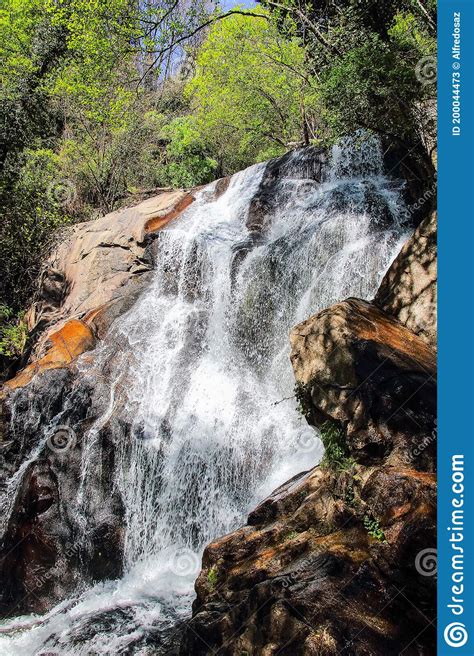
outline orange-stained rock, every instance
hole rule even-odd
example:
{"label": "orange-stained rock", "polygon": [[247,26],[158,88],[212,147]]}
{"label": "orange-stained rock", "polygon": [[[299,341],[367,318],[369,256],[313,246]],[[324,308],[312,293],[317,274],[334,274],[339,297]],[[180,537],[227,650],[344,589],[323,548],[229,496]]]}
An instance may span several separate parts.
{"label": "orange-stained rock", "polygon": [[175,203],[171,210],[167,208],[162,210],[151,210],[155,215],[148,219],[144,227],[145,234],[147,234],[161,229],[171,221],[176,218],[194,201],[194,197],[192,194],[188,193]]}
{"label": "orange-stained rock", "polygon": [[65,367],[75,360],[78,356],[94,347],[96,341],[93,333],[91,329],[85,322],[75,319],[71,319],[58,330],[49,336],[47,344],[47,350],[45,354],[42,358],[26,367],[13,378],[5,383],[6,387],[13,389],[24,386],[29,383],[33,376],[47,370]]}
{"label": "orange-stained rock", "polygon": [[184,190],[167,190],[134,206],[119,210],[92,221],[73,225],[65,231],[63,239],[44,265],[35,299],[26,316],[29,330],[41,333],[32,353],[32,359],[40,359],[44,354],[44,346],[51,333],[58,329],[64,322],[72,318],[84,319],[96,313],[101,315],[98,337],[102,338],[113,320],[132,305],[141,291],[149,282],[153,265],[153,258],[150,246],[152,234],[180,215],[194,200],[193,194]]}

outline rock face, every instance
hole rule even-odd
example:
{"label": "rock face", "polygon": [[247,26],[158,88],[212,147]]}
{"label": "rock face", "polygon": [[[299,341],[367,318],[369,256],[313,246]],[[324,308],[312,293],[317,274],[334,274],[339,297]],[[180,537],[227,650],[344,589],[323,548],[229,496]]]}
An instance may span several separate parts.
{"label": "rock face", "polygon": [[[130,307],[149,281],[154,257],[154,236],[159,229],[182,212],[193,200],[193,194],[177,191],[162,194],[139,205],[72,228],[45,264],[36,298],[28,313],[29,327],[37,337],[26,367],[4,385],[0,395],[1,412],[0,469],[2,482],[11,479],[11,489],[0,487],[5,493],[0,515],[2,542],[0,609],[2,613],[43,612],[65,597],[80,584],[120,576],[122,565],[122,504],[114,483],[114,456],[118,438],[113,429],[105,420],[97,449],[97,468],[85,483],[88,487],[87,501],[81,512],[90,519],[88,536],[79,547],[75,538],[81,530],[77,508],[82,482],[82,437],[95,420],[105,412],[107,405],[106,371],[104,381],[81,378],[76,365],[77,357],[94,348],[107,331],[114,319]],[[21,468],[22,474],[17,485],[11,476]],[[63,426],[52,421],[60,410]]]}
{"label": "rock face", "polygon": [[375,304],[397,319],[432,347],[436,349],[437,325],[437,267],[436,234],[437,216],[434,212],[419,225],[412,238],[405,245],[384,277],[374,301]]}
{"label": "rock face", "polygon": [[[270,161],[266,167],[257,192],[251,201],[246,223],[250,233],[257,240],[269,227],[266,223],[266,217],[271,216],[271,211],[275,204],[274,184],[276,179],[286,177],[290,179],[295,172],[294,153],[290,152],[283,156]],[[323,181],[327,162],[327,154],[324,150],[311,147],[300,152],[304,158],[304,163],[298,162],[298,176],[303,175],[310,185],[312,181],[319,182]]]}
{"label": "rock face", "polygon": [[86,322],[76,319],[70,319],[56,331],[50,334],[46,344],[45,355],[27,366],[12,379],[6,382],[5,386],[9,389],[16,389],[25,385],[38,373],[51,369],[63,368],[72,363],[78,356],[94,347],[96,340],[92,329]]}
{"label": "rock face", "polygon": [[[327,451],[321,465],[299,475],[275,491],[249,515],[246,526],[210,544],[204,552],[203,568],[197,581],[193,617],[185,630],[179,653],[183,656],[212,654],[266,656],[396,655],[419,656],[435,653],[436,590],[435,586],[436,506],[436,356],[429,344],[434,334],[435,257],[432,222],[423,223],[389,270],[377,295],[377,305],[351,298],[315,315],[291,331],[291,358],[297,383],[297,397],[308,422],[318,428]],[[392,311],[392,316],[381,309],[381,305]]]}
{"label": "rock face", "polygon": [[152,242],[154,233],[180,214],[193,200],[192,194],[179,190],[165,193],[147,200],[136,206],[112,213],[94,221],[75,225],[68,231],[43,268],[36,298],[26,316],[29,330],[40,337],[34,348],[33,359],[37,359],[44,349],[51,332],[63,322],[73,318],[84,319],[101,338],[111,322],[131,305],[148,281],[153,262]]}
{"label": "rock face", "polygon": [[7,388],[16,388],[24,385],[37,373],[43,370],[65,366],[86,350],[93,348],[97,339],[102,339],[113,321],[131,307],[150,279],[154,256],[153,241],[157,231],[179,215],[195,199],[192,193],[179,190],[163,193],[132,207],[109,214],[92,222],[76,224],[64,233],[61,241],[46,262],[41,273],[35,298],[25,317],[33,340],[28,363],[18,376],[6,383]]}
{"label": "rock face", "polygon": [[230,655],[246,653],[254,655],[334,655],[342,653],[374,655],[402,653],[412,655],[434,653],[435,633],[431,622],[435,617],[433,570],[422,572],[419,555],[429,545],[432,554],[435,543],[435,476],[412,469],[401,469],[380,465],[372,468],[357,466],[343,473],[317,467],[296,480],[254,512],[249,525],[209,545],[204,554],[202,571],[196,585],[197,597],[194,607],[194,616],[185,635],[180,653],[184,656],[216,653]]}
{"label": "rock face", "polygon": [[357,299],[349,299],[323,311],[294,328],[290,337],[292,348],[291,359],[298,385],[298,394],[311,424],[322,425],[326,419],[336,421],[344,428],[349,449],[359,463],[368,464],[383,457],[390,463],[418,464],[428,471],[433,471],[435,464],[435,444],[415,456],[417,446],[432,434],[434,427],[436,392],[436,365],[434,353],[419,337],[371,304]]}

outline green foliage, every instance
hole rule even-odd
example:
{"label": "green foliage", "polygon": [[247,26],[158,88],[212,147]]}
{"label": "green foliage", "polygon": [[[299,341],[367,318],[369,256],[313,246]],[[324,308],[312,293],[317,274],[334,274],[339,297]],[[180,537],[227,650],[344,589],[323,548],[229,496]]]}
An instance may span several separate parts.
{"label": "green foliage", "polygon": [[8,358],[15,358],[21,356],[25,348],[28,337],[28,330],[22,313],[15,317],[13,310],[0,303],[0,356],[4,356]]}
{"label": "green foliage", "polygon": [[311,385],[307,384],[297,381],[294,388],[294,392],[297,403],[297,409],[308,421],[311,417]]}
{"label": "green foliage", "polygon": [[209,569],[207,576],[207,580],[209,585],[211,589],[214,589],[217,584],[218,578],[217,566],[214,566]]}
{"label": "green foliage", "polygon": [[163,167],[163,173],[164,181],[174,187],[191,187],[212,181],[218,165],[216,160],[207,155],[208,149],[197,126],[196,119],[192,116],[177,117],[161,130],[161,136],[167,142],[166,151],[166,163]]}
{"label": "green foliage", "polygon": [[381,528],[379,520],[375,519],[371,514],[366,514],[363,519],[363,524],[369,536],[381,542],[387,542],[383,529]]}
{"label": "green foliage", "polygon": [[71,220],[67,210],[68,203],[75,190],[61,177],[57,155],[49,149],[25,150],[16,159],[17,169],[11,178],[9,186],[2,195],[2,206],[0,212],[0,258],[2,262],[3,275],[0,289],[3,302],[18,311],[26,301],[38,272],[40,260],[50,246],[57,237],[59,228],[68,224]]}
{"label": "green foliage", "polygon": [[306,69],[314,71],[317,82],[315,89],[322,119],[318,136],[321,140],[329,142],[362,128],[383,135],[389,143],[402,144],[409,148],[421,140],[424,144],[426,160],[430,158],[428,150],[435,140],[436,128],[432,107],[436,97],[436,85],[433,78],[429,84],[417,72],[417,65],[423,57],[432,56],[436,53],[436,3],[431,0],[349,0],[343,2],[302,4],[294,0],[262,0],[278,18],[291,19],[307,51]]}
{"label": "green foliage", "polygon": [[356,506],[356,499],[354,487],[351,483],[350,485],[348,485],[344,493],[344,502],[349,506],[353,508]]}
{"label": "green foliage", "polygon": [[314,104],[312,81],[304,69],[304,51],[295,37],[285,38],[279,32],[275,23],[268,14],[259,9],[257,18],[251,10],[245,15],[236,15],[214,24],[198,52],[196,65],[196,73],[186,87],[197,118],[197,124],[215,157],[220,161],[222,174],[233,172],[248,165],[285,152],[291,142],[304,143],[304,117],[309,105]]}
{"label": "green foliage", "polygon": [[354,126],[365,127],[382,134],[396,135],[400,139],[412,139],[415,126],[415,116],[410,116],[416,109],[417,103],[422,102],[424,89],[416,78],[416,59],[409,64],[400,57],[400,48],[396,48],[393,43],[388,43],[375,34],[368,34],[363,43],[354,47],[337,59],[333,66],[329,67],[322,73],[321,97],[326,107],[325,115],[334,135],[338,137],[354,130]]}
{"label": "green foliage", "polygon": [[328,419],[320,428],[320,434],[325,450],[324,456],[320,466],[337,471],[343,471],[351,468],[354,464],[354,460],[350,456],[346,444],[345,437],[345,433],[338,423]]}
{"label": "green foliage", "polygon": [[[345,438],[345,432],[337,422],[327,419],[319,429],[321,439],[323,443],[325,450],[324,456],[321,462],[321,466],[325,468],[337,471],[344,471],[352,468],[355,463],[352,457],[350,457]],[[306,419],[311,422],[312,416],[311,388],[311,382],[305,384],[297,381],[294,389],[297,402],[297,409]]]}
{"label": "green foliage", "polygon": [[[212,178],[213,161],[207,155],[199,162],[198,136],[193,144],[185,143],[173,170],[172,156],[162,150],[160,131],[178,115],[187,112],[189,103],[184,100],[181,83],[170,107],[170,85],[164,80],[158,83],[166,58],[172,55],[176,38],[195,28],[209,12],[199,1],[188,11],[167,0],[161,0],[146,9],[125,0],[67,0],[5,0],[0,11],[0,73],[2,78],[0,116],[3,130],[0,157],[2,169],[0,181],[0,253],[3,271],[0,293],[3,302],[17,311],[25,305],[31,295],[40,260],[58,234],[58,229],[74,220],[85,220],[112,210],[126,200],[129,190],[178,182],[194,184]],[[148,71],[149,56],[143,49],[159,52]],[[151,113],[160,116],[159,125],[147,119]],[[152,21],[156,21],[156,29],[144,36]],[[144,69],[148,75],[146,88],[142,81]],[[170,140],[172,152],[179,137]]]}

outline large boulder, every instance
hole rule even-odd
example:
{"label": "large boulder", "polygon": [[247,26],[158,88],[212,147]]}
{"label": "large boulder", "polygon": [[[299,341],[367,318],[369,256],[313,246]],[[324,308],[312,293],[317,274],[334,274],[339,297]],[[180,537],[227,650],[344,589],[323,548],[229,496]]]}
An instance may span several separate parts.
{"label": "large boulder", "polygon": [[135,206],[114,212],[92,221],[75,225],[65,231],[61,240],[46,261],[40,274],[38,286],[32,303],[25,316],[31,339],[26,361],[20,374],[6,383],[6,388],[11,389],[25,385],[38,372],[68,365],[84,352],[92,348],[98,339],[102,339],[113,321],[131,307],[150,280],[154,257],[153,242],[157,232],[169,222],[179,216],[194,200],[193,194],[182,190],[166,191]]}
{"label": "large boulder", "polygon": [[[310,423],[320,427],[327,420],[334,421],[344,429],[355,458],[362,463],[374,463],[386,458],[393,464],[400,463],[432,471],[435,466],[435,442],[431,437],[435,428],[436,408],[436,360],[434,351],[420,338],[372,304],[358,299],[349,299],[317,314],[295,327],[290,336],[292,348],[291,359],[297,383],[297,391]],[[419,449],[420,444],[426,444],[426,448]]]}
{"label": "large boulder", "polygon": [[436,349],[437,327],[437,215],[434,211],[430,216],[426,217],[402,249],[385,275],[374,300],[375,304],[398,320],[432,347]]}
{"label": "large boulder", "polygon": [[193,607],[193,618],[185,628],[180,654],[202,656],[218,652],[224,656],[246,653],[256,656],[282,655],[335,656],[341,653],[396,656],[401,653],[413,656],[434,653],[436,604],[435,572],[436,518],[436,474],[381,463],[371,467],[354,464],[344,470],[334,469],[330,465],[320,466],[300,475],[277,490],[250,514],[246,526],[210,544],[204,552],[202,570],[196,584],[197,597]]}
{"label": "large boulder", "polygon": [[149,280],[153,256],[151,245],[155,233],[182,212],[194,199],[192,193],[180,190],[162,193],[135,206],[113,212],[94,221],[74,225],[64,233],[63,238],[46,262],[41,272],[38,290],[26,316],[29,329],[37,339],[33,353],[34,360],[43,354],[48,337],[64,322],[74,318],[82,319],[91,324],[101,337],[114,319],[131,305]]}

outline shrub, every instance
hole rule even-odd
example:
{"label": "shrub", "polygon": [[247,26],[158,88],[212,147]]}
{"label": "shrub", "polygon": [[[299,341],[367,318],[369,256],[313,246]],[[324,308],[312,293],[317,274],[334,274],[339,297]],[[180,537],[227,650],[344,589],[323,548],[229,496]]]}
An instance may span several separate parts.
{"label": "shrub", "polygon": [[0,355],[10,359],[18,357],[23,354],[27,342],[28,332],[23,312],[16,317],[12,309],[4,305],[0,305]]}
{"label": "shrub", "polygon": [[52,242],[57,236],[59,229],[71,221],[67,208],[67,202],[74,191],[67,181],[61,179],[57,156],[50,149],[26,149],[16,161],[16,170],[11,172],[11,176],[8,181],[4,178],[5,185],[0,191],[1,200],[0,221],[0,257],[3,275],[0,285],[0,301],[15,312],[20,311],[29,300],[38,271],[41,259]]}

